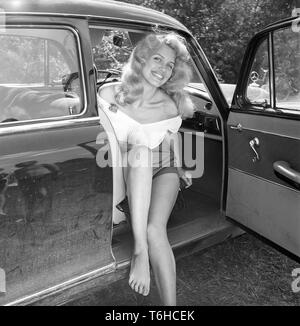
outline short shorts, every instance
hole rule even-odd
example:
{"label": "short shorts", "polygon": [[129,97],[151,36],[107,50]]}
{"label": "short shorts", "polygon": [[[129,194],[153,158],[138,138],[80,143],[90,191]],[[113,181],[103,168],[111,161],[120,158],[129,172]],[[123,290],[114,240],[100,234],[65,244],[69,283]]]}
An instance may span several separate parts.
{"label": "short shorts", "polygon": [[[174,151],[163,141],[162,143],[153,149],[152,148],[153,157],[152,155],[153,173],[153,179],[158,176],[163,174],[170,173],[174,173],[178,174],[178,171],[176,166],[175,165]],[[116,205],[117,208],[124,213],[129,215],[129,208],[127,195],[120,203]]]}
{"label": "short shorts", "polygon": [[152,150],[153,156],[153,178],[154,178],[159,175],[166,173],[178,173],[177,169],[175,165],[174,153],[172,149],[168,148],[168,146],[164,147],[165,143],[164,144],[164,140],[161,144]]}

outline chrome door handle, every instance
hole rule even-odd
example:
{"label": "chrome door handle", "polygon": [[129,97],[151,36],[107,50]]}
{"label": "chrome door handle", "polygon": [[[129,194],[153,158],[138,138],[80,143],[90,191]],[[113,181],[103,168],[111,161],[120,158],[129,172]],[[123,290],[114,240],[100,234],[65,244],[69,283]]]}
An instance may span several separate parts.
{"label": "chrome door handle", "polygon": [[241,124],[239,123],[235,126],[230,126],[231,129],[237,130],[241,132],[243,128]]}
{"label": "chrome door handle", "polygon": [[255,146],[259,146],[260,144],[259,139],[257,137],[253,138],[252,140],[250,140],[249,144],[251,148],[254,152],[255,153],[255,157],[251,160],[254,162],[257,162],[255,161],[260,160],[259,154],[258,153],[255,148]]}
{"label": "chrome door handle", "polygon": [[300,172],[297,172],[299,171],[293,169],[288,162],[284,161],[277,161],[273,163],[273,167],[276,172],[277,172],[279,177],[284,177],[286,182],[288,182],[297,189],[300,189]]}

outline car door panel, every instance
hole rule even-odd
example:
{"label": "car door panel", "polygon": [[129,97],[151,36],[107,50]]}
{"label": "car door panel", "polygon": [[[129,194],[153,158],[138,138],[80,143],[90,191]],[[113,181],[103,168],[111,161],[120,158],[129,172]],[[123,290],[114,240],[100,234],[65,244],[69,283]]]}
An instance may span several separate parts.
{"label": "car door panel", "polygon": [[[228,181],[226,211],[227,216],[275,243],[300,258],[300,186],[299,182],[300,170],[300,147],[299,106],[293,99],[295,94],[285,92],[286,103],[290,104],[288,109],[276,108],[276,102],[282,95],[282,89],[275,88],[274,84],[279,85],[279,79],[288,80],[286,76],[291,70],[294,74],[294,82],[299,81],[300,77],[297,73],[297,58],[290,62],[290,67],[286,74],[274,70],[273,58],[274,54],[273,47],[273,35],[278,29],[281,34],[282,25],[269,30],[272,34],[265,36],[262,32],[268,45],[263,55],[271,61],[268,66],[265,60],[259,60],[259,51],[253,54],[253,49],[258,49],[257,44],[261,44],[261,36],[257,35],[250,43],[244,59],[244,68],[240,77],[227,123],[228,151]],[[266,101],[266,105],[259,105],[257,99],[250,100],[245,98],[246,88],[255,84],[257,89],[269,89],[271,102]],[[250,70],[252,60],[254,67],[265,72],[271,70],[270,74],[265,74],[263,79],[250,79],[254,74]],[[288,39],[293,46],[300,40],[288,28],[288,21],[283,32],[289,35]],[[276,53],[284,58],[284,49],[289,47],[284,43],[276,43]],[[265,70],[260,67],[258,63],[264,65]],[[275,62],[280,62],[278,56]],[[271,84],[270,88],[265,86]],[[278,47],[284,44],[283,48]]]}
{"label": "car door panel", "polygon": [[[235,113],[231,113],[228,123],[229,125],[228,134],[229,156],[228,166],[229,170],[228,175],[228,184],[227,205],[226,214],[230,217],[274,242],[297,255],[300,255],[300,242],[299,238],[300,230],[300,195],[298,190],[294,186],[278,177],[274,172],[273,163],[279,160],[284,160],[290,163],[296,169],[300,170],[299,160],[300,146],[300,136],[296,138],[296,134],[289,137],[284,137],[280,135],[275,135],[275,129],[271,127],[267,133],[267,122],[264,126],[265,132],[254,131],[251,127],[256,125],[255,120],[261,117],[253,117],[248,130],[247,120],[248,116]],[[260,160],[253,162],[255,154],[249,145],[249,141],[255,137],[261,141],[257,151],[260,156]],[[232,130],[229,126],[235,126],[238,121],[243,125],[243,131]],[[265,121],[270,118],[264,117]]]}
{"label": "car door panel", "polygon": [[[300,193],[296,186],[285,180],[276,174],[273,166],[275,162],[286,161],[296,170],[300,171],[300,134],[286,132],[285,136],[276,134],[276,129],[272,127],[273,123],[266,123],[262,132],[253,129],[256,119],[252,118],[253,125],[248,126],[248,114],[239,115],[239,119],[233,117],[238,114],[232,112],[229,117],[228,138],[229,153],[228,160],[228,185],[226,214],[235,220],[295,254],[300,256]],[[252,162],[256,155],[248,143],[256,137],[260,140],[256,149],[260,159]],[[231,129],[230,126],[236,126],[239,122],[243,127],[241,132]],[[265,120],[271,119],[264,116]]]}
{"label": "car door panel", "polygon": [[[285,189],[276,183],[268,182],[255,176],[244,173],[234,169],[229,169],[229,178],[227,202],[227,215],[245,226],[293,253],[299,256],[300,252],[299,239],[299,213],[300,208],[298,192],[290,189]],[[280,205],[275,204],[280,202]]]}
{"label": "car door panel", "polygon": [[101,128],[97,122],[88,120],[84,123],[78,123],[72,127],[62,127],[39,131],[1,135],[0,160],[2,188],[1,193],[0,255],[1,267],[6,273],[7,294],[1,298],[1,304],[50,287],[97,268],[109,265],[113,262],[110,246],[112,191],[112,168],[99,168],[96,161],[96,154],[101,145],[97,145],[95,140]]}
{"label": "car door panel", "polygon": [[[276,124],[269,120],[278,120],[277,118],[257,117],[253,116],[251,119],[251,126],[250,126],[247,118],[247,128],[242,123],[243,129],[241,132],[234,130],[229,127],[228,132],[228,139],[230,146],[228,161],[228,166],[245,172],[245,173],[252,174],[272,182],[277,183],[290,188],[295,189],[296,187],[288,182],[283,180],[276,174],[273,166],[276,161],[286,161],[296,170],[300,171],[300,163],[299,159],[300,147],[300,134],[299,130],[295,130],[295,132],[285,136],[276,134]],[[256,156],[249,143],[256,137],[259,141],[259,146],[255,147],[260,159],[253,162],[253,160]],[[263,130],[259,131],[251,128],[255,126],[258,119],[263,120],[265,122]],[[230,116],[229,125],[231,126],[235,126],[243,120],[243,115],[239,114],[239,119],[235,118],[234,121]]]}
{"label": "car door panel", "polygon": [[[104,131],[97,116],[92,58],[86,21],[66,18],[53,18],[51,24],[46,17],[39,17],[42,28],[37,25],[37,17],[33,28],[28,27],[28,21],[32,21],[32,17],[24,22],[22,18],[15,17],[18,26],[8,30],[17,37],[52,37],[59,40],[65,35],[69,36],[61,40],[61,46],[71,51],[70,64],[77,73],[77,81],[71,85],[78,93],[80,115],[68,103],[69,97],[68,90],[64,89],[61,76],[65,74],[59,63],[63,62],[62,56],[57,57],[57,70],[55,75],[60,77],[58,81],[61,97],[67,110],[54,114],[52,103],[43,93],[30,87],[40,79],[39,75],[26,75],[18,86],[19,75],[17,70],[9,70],[15,83],[6,82],[8,73],[4,74],[3,99],[7,95],[10,88],[19,93],[28,90],[28,96],[23,96],[17,104],[15,96],[9,103],[1,103],[0,108],[1,114],[8,108],[18,112],[25,107],[32,111],[36,111],[37,115],[28,119],[21,115],[16,119],[1,120],[0,132],[0,270],[5,272],[6,293],[0,297],[0,304],[32,302],[47,294],[52,294],[71,286],[95,271],[99,274],[101,269],[106,272],[115,270],[114,261],[111,250],[112,206],[113,191],[112,168],[108,166],[102,167],[97,164],[97,154],[104,144],[97,143],[98,134]],[[25,48],[31,53],[35,53],[36,42],[32,41],[30,46]],[[7,48],[15,50],[8,39]],[[39,69],[40,74],[46,73],[48,69]],[[44,50],[42,58],[47,58],[48,52]],[[4,118],[14,118],[9,115]]]}

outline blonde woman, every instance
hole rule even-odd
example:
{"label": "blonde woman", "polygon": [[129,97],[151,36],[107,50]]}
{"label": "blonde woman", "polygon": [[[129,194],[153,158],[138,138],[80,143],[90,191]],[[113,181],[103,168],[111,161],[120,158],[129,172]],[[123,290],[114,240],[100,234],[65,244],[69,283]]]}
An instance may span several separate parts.
{"label": "blonde woman", "polygon": [[189,83],[191,72],[188,62],[189,56],[187,49],[181,37],[174,33],[162,34],[150,34],[138,43],[134,49],[123,71],[121,83],[117,85],[105,85],[99,91],[100,100],[110,104],[105,110],[112,124],[124,155],[124,173],[127,197],[117,207],[122,210],[128,203],[134,242],[129,279],[129,284],[133,290],[143,295],[148,295],[150,287],[150,262],[162,303],[166,305],[176,305],[176,276],[175,259],[167,235],[167,223],[177,197],[181,178],[187,186],[191,186],[192,181],[181,167],[178,142],[178,130],[182,122],[182,116],[192,116],[193,108],[191,100],[184,91],[184,87]]}

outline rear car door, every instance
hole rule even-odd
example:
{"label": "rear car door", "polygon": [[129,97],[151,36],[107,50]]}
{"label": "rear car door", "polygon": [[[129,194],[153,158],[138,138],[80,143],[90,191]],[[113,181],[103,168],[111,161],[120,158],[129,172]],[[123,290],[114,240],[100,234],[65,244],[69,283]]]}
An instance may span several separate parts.
{"label": "rear car door", "polygon": [[244,69],[238,82],[227,124],[228,144],[228,181],[226,215],[240,224],[252,230],[299,257],[300,253],[300,123],[300,38],[299,28],[295,28],[295,20],[291,19],[270,27],[255,36],[250,43],[242,65]]}
{"label": "rear car door", "polygon": [[[114,269],[114,262],[111,250],[112,167],[99,167],[96,160],[97,151],[103,146],[96,143],[97,135],[102,132],[97,113],[95,95],[95,83],[87,22],[77,19],[28,16],[8,16],[0,32],[1,51],[0,56],[0,154],[0,258],[1,278],[3,292],[0,298],[0,304],[17,304],[30,303],[74,286]],[[54,299],[49,298],[47,303],[58,303]]]}

